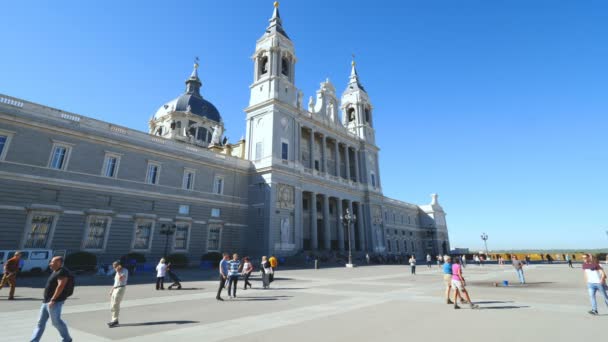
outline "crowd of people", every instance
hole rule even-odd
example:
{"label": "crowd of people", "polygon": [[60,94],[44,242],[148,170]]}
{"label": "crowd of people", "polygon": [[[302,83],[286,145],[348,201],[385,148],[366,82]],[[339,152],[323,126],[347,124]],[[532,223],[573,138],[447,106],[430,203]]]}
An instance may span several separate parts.
{"label": "crowd of people", "polygon": [[[44,332],[47,321],[51,319],[52,324],[58,331],[64,341],[72,341],[67,326],[60,316],[64,303],[74,292],[74,277],[64,265],[63,256],[54,256],[48,265],[52,272],[47,280],[43,294],[43,302],[40,309],[38,320],[30,341],[39,341]],[[436,258],[437,265],[441,265],[445,287],[445,303],[459,310],[461,305],[468,304],[473,309],[479,309],[478,305],[472,302],[462,270],[466,264],[466,257],[461,256],[439,255]],[[219,275],[219,285],[216,297],[217,301],[223,301],[222,290],[227,289],[228,298],[237,298],[237,290],[239,279],[243,279],[243,291],[253,287],[249,278],[256,268],[248,256],[240,259],[238,254],[233,254],[231,259],[229,253],[223,253],[218,269]],[[590,254],[582,254],[582,268],[591,304],[590,315],[598,315],[596,295],[600,292],[608,308],[608,287],[606,283],[607,277],[599,261]],[[114,282],[110,292],[110,307],[111,319],[107,326],[114,327],[119,325],[120,305],[124,297],[129,276],[129,270],[123,267],[121,261],[116,261],[111,264],[114,272]],[[16,276],[21,264],[21,252],[16,252],[14,256],[4,264],[0,289],[6,285],[10,286],[9,300],[14,299],[16,284]],[[164,278],[168,276],[173,282],[167,289],[181,289],[180,279],[165,258],[161,258],[156,268],[156,290],[164,290]],[[278,263],[277,258],[263,256],[259,263],[263,289],[267,289],[273,281]],[[516,255],[511,255],[511,263],[521,284],[525,284],[524,266],[529,264],[529,259],[520,260]],[[412,254],[408,260],[412,276],[416,274],[416,258]],[[563,258],[571,268],[573,258],[565,254]],[[433,261],[429,253],[426,257],[427,267],[431,267]],[[504,260],[501,255],[497,259],[500,265],[504,265]],[[367,253],[365,261],[370,262],[370,257]],[[477,263],[482,264],[481,260]]]}

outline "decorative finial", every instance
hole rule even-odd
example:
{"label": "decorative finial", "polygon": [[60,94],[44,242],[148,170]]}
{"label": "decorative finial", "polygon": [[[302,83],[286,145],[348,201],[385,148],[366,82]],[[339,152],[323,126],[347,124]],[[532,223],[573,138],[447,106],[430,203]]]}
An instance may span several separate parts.
{"label": "decorative finial", "polygon": [[355,56],[356,55],[352,54],[352,60],[351,65],[354,67],[356,65],[355,60]]}
{"label": "decorative finial", "polygon": [[198,69],[199,65],[199,58],[197,55],[195,58],[194,64],[194,68],[197,69]]}
{"label": "decorative finial", "polygon": [[279,7],[279,2],[277,1],[275,1],[273,5],[276,9],[277,8]]}

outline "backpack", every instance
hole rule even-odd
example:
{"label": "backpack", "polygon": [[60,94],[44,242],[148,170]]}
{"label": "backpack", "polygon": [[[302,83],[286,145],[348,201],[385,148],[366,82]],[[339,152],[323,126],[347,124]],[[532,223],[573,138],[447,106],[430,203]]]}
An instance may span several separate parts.
{"label": "backpack", "polygon": [[67,268],[66,270],[68,273],[67,280],[68,278],[67,283],[63,291],[63,296],[64,294],[66,298],[71,296],[73,294],[75,285],[75,278],[71,271],[67,271]]}

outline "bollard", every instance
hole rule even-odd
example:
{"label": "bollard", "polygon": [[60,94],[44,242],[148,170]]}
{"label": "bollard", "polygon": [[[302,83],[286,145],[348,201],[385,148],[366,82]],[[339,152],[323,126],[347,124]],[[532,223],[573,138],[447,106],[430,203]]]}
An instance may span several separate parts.
{"label": "bollard", "polygon": [[317,269],[318,269],[318,259],[315,259],[314,264],[314,268]]}

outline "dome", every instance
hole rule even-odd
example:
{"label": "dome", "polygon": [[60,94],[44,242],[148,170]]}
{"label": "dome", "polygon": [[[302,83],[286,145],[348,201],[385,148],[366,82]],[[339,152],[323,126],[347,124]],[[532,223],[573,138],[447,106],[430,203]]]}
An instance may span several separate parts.
{"label": "dome", "polygon": [[153,118],[157,119],[173,111],[184,112],[189,112],[216,122],[221,122],[221,117],[219,112],[215,106],[210,102],[195,94],[185,93],[175,99],[160,107]]}
{"label": "dome", "polygon": [[158,119],[165,115],[175,111],[180,112],[188,112],[208,119],[219,123],[222,121],[220,114],[216,107],[210,102],[202,98],[200,91],[201,83],[198,77],[197,68],[198,70],[198,63],[195,63],[194,69],[190,77],[186,81],[186,92],[175,99],[165,104],[158,109],[154,116],[154,119]]}

